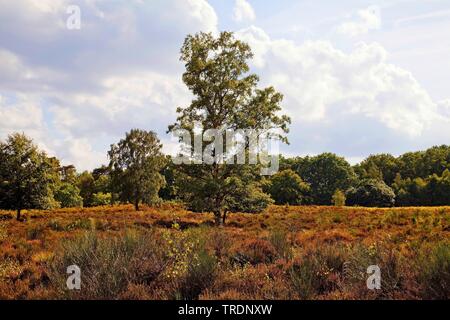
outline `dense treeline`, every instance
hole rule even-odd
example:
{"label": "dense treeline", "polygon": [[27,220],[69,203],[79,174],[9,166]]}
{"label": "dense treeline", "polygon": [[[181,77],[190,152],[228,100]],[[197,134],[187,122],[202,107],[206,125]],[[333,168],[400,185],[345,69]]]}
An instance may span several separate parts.
{"label": "dense treeline", "polygon": [[[19,219],[21,210],[29,208],[48,209],[64,207],[87,207],[120,203],[133,203],[138,210],[139,203],[154,204],[162,200],[185,201],[189,196],[190,190],[183,170],[160,152],[161,146],[154,133],[134,129],[117,145],[122,145],[122,149],[132,153],[136,160],[120,152],[121,148],[113,144],[110,154],[111,163],[90,171],[78,172],[74,166],[62,166],[56,157],[49,157],[37,148],[29,138],[22,134],[13,134],[0,144],[0,209],[17,209]],[[324,205],[397,206],[431,206],[450,205],[450,146],[437,146],[424,151],[407,153],[397,157],[388,154],[372,155],[353,167],[343,158],[331,153],[326,153],[315,156],[287,158],[281,157],[279,172],[270,177],[253,177],[260,187],[256,192],[251,183],[239,190],[241,200],[235,202],[229,211],[259,212],[272,202],[279,204],[304,205]],[[122,167],[117,164],[119,154],[122,158]],[[142,137],[147,137],[148,141],[142,144]],[[139,140],[141,145],[132,145]],[[143,172],[148,179],[142,179]],[[143,156],[139,156],[139,149]]]}

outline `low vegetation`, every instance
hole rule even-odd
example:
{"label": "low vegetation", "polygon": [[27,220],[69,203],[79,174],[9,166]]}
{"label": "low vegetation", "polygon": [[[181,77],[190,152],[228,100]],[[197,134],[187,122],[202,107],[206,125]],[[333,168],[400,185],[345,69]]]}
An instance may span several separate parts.
{"label": "low vegetation", "polygon": [[[132,205],[96,207],[86,209],[24,210],[23,221],[15,221],[13,211],[0,211],[0,299],[300,299],[448,299],[450,295],[450,207],[416,208],[372,208],[297,206],[271,206],[259,215],[231,213],[227,224],[220,228],[214,227],[214,215],[189,212],[178,205],[165,203],[156,208],[143,206],[136,213]],[[67,290],[67,267],[75,264],[81,268],[81,290]],[[366,285],[367,269],[371,265],[378,265],[381,270],[381,290],[369,290]]]}

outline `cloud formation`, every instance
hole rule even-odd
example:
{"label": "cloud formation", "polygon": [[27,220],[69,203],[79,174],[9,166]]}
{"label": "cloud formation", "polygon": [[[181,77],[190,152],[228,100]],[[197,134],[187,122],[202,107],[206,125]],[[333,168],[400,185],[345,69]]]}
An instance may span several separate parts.
{"label": "cloud formation", "polygon": [[247,0],[235,0],[235,3],[233,11],[233,17],[234,21],[239,22],[248,21],[246,22],[251,22],[255,20],[256,16],[253,8]]}
{"label": "cloud formation", "polygon": [[381,20],[380,9],[376,6],[372,6],[358,11],[352,21],[347,21],[338,26],[337,31],[339,33],[347,36],[354,37],[366,34],[371,30],[375,30],[381,28]]}
{"label": "cloud formation", "polygon": [[[376,146],[378,132],[373,132],[380,129],[385,134],[390,133],[400,140],[416,140],[427,134],[438,123],[449,123],[448,110],[448,102],[437,103],[433,101],[427,92],[409,72],[388,62],[388,54],[382,46],[376,43],[359,43],[349,52],[344,52],[335,48],[329,41],[307,41],[300,44],[284,39],[271,39],[263,30],[256,27],[251,27],[238,32],[239,37],[249,43],[255,52],[254,66],[257,73],[263,74],[263,83],[274,86],[285,95],[284,105],[298,127],[308,128],[312,131],[301,131],[307,137],[311,137],[326,126],[339,129],[342,122],[357,131],[362,123],[367,129],[361,132],[369,145]],[[347,131],[346,143],[351,144],[357,140],[345,129],[340,132],[343,137]],[[313,146],[309,146],[306,151],[310,151]],[[324,135],[317,138],[322,140]]]}

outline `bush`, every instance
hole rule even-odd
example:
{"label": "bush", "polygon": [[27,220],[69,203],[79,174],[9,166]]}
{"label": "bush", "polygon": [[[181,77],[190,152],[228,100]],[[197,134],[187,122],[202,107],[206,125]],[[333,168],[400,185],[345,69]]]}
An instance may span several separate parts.
{"label": "bush", "polygon": [[313,251],[311,250],[305,253],[302,257],[295,260],[289,271],[289,276],[293,287],[301,299],[311,299],[318,295],[333,291],[338,288],[336,279],[342,276],[345,260],[345,255],[343,249],[339,246],[326,246]]}
{"label": "bush", "polygon": [[275,249],[277,253],[280,258],[288,259],[291,258],[292,254],[292,249],[290,244],[288,241],[287,236],[287,232],[281,229],[276,229],[271,231],[269,238],[269,240],[272,245]]}
{"label": "bush", "polygon": [[80,195],[80,190],[75,186],[69,183],[61,183],[55,192],[54,195],[55,200],[59,202],[62,208],[79,207],[83,207],[83,199]]}
{"label": "bush", "polygon": [[342,191],[338,189],[338,191],[337,189],[333,195],[332,200],[334,205],[337,206],[345,206],[346,198],[345,193]]}
{"label": "bush", "polygon": [[94,206],[100,206],[107,205],[111,204],[111,193],[107,193],[99,192],[98,193],[94,193],[92,196],[92,200],[91,205]]}
{"label": "bush", "polygon": [[442,243],[431,250],[431,252],[422,252],[420,259],[419,270],[419,281],[422,288],[421,292],[424,299],[433,299],[448,300],[450,297],[450,243]]}
{"label": "bush", "polygon": [[249,263],[254,265],[262,263],[270,263],[274,261],[277,255],[276,249],[273,246],[269,241],[261,239],[251,239],[247,240],[240,244],[238,253],[234,256],[234,260],[242,264]]}
{"label": "bush", "polygon": [[27,229],[26,236],[27,240],[36,240],[42,237],[44,230],[43,226],[38,225],[36,226],[29,226]]}
{"label": "bush", "polygon": [[190,300],[197,299],[204,289],[208,288],[214,281],[217,263],[216,258],[208,253],[205,249],[200,249],[189,262],[186,275],[181,280],[178,286],[177,298],[185,300]]}
{"label": "bush", "polygon": [[376,180],[365,180],[360,182],[357,187],[352,187],[346,192],[347,202],[348,205],[356,205],[372,207],[392,207],[395,202],[395,194],[393,190],[382,181]]}
{"label": "bush", "polygon": [[[72,298],[81,299],[114,299],[126,291],[130,284],[144,284],[149,285],[162,274],[166,267],[167,258],[164,252],[164,243],[160,242],[153,232],[149,232],[140,234],[129,231],[122,237],[105,239],[99,238],[95,232],[90,232],[80,237],[64,242],[54,261],[50,265],[50,271],[52,282],[62,296],[67,295]],[[67,276],[66,268],[71,265],[77,265],[82,271],[82,290],[67,292],[66,287]]]}
{"label": "bush", "polygon": [[272,176],[268,189],[271,196],[274,200],[276,204],[281,204],[299,205],[307,202],[308,196],[310,189],[309,185],[302,180],[301,177],[292,170],[289,169],[279,172]]}

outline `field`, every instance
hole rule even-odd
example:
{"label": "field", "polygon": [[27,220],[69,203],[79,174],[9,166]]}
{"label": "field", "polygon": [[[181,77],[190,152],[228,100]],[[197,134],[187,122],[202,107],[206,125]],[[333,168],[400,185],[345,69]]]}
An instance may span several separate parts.
{"label": "field", "polygon": [[[372,209],[351,207],[273,206],[260,214],[230,214],[226,226],[218,228],[213,225],[213,214],[192,213],[175,204],[164,204],[157,208],[145,207],[136,213],[131,206],[121,206],[24,212],[25,222],[15,221],[13,212],[0,211],[0,299],[448,299],[450,295],[450,207]],[[81,269],[81,290],[67,290],[67,267],[74,264]],[[381,289],[367,289],[367,268],[371,265],[379,265],[381,272]]]}

